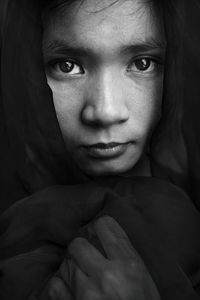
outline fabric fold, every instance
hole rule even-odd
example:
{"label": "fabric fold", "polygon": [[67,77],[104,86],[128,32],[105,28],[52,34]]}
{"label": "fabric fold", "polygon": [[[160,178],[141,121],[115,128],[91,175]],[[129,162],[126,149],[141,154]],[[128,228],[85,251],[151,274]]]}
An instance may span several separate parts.
{"label": "fabric fold", "polygon": [[32,294],[37,293],[48,277],[55,273],[65,256],[67,247],[72,239],[77,236],[84,236],[99,249],[99,245],[91,238],[86,227],[98,217],[105,215],[111,216],[118,221],[127,234],[135,248],[141,256],[158,288],[162,299],[183,299],[187,300],[198,299],[198,295],[193,287],[200,283],[199,275],[200,263],[200,245],[199,241],[200,221],[199,214],[187,196],[178,188],[164,181],[148,178],[139,177],[132,179],[115,178],[112,183],[112,188],[107,186],[107,183],[102,181],[100,185],[92,184],[67,187],[63,186],[54,187],[18,202],[15,206],[11,208],[1,217],[0,222],[4,231],[0,243],[1,271],[0,290],[1,300],[14,299],[27,299]]}

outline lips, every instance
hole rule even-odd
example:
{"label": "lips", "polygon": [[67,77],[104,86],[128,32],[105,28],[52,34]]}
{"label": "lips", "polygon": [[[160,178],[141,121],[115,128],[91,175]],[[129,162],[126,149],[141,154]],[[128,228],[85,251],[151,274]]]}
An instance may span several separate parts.
{"label": "lips", "polygon": [[87,146],[82,147],[86,154],[93,158],[100,159],[109,159],[118,157],[124,153],[128,147],[130,143],[121,143],[111,142],[109,143],[99,143]]}
{"label": "lips", "polygon": [[125,144],[123,143],[118,143],[113,142],[109,143],[99,143],[88,146],[85,147],[92,148],[107,149],[116,147]]}

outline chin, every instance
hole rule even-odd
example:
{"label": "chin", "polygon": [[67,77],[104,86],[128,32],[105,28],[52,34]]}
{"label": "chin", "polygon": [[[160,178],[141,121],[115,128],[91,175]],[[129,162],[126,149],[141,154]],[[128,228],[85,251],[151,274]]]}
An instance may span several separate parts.
{"label": "chin", "polygon": [[81,171],[87,175],[94,177],[99,176],[109,176],[121,174],[125,173],[129,171],[134,168],[140,159],[140,156],[141,158],[143,152],[143,148],[138,146],[133,145],[133,146],[128,147],[127,151],[121,155],[117,157],[101,159],[97,159],[86,155],[76,157],[75,161],[76,161],[78,166]]}
{"label": "chin", "polygon": [[121,174],[126,172],[133,168],[133,166],[138,162],[132,162],[130,165],[130,161],[128,162],[119,162],[121,161],[111,162],[106,161],[104,162],[94,163],[90,165],[86,165],[88,166],[84,168],[81,168],[84,173],[90,176],[109,176]]}

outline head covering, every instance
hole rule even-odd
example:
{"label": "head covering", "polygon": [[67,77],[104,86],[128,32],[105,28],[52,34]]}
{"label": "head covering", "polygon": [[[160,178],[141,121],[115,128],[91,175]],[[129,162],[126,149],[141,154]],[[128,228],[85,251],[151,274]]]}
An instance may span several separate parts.
{"label": "head covering", "polygon": [[[13,0],[4,0],[1,5],[3,13],[1,31],[1,102],[6,133],[6,138],[11,154],[10,158],[16,174],[24,189],[29,193],[53,184],[66,184],[83,181],[85,177],[75,166],[70,158],[66,154],[64,143],[56,115],[52,98],[52,93],[47,83],[43,65],[43,59],[41,50],[42,26],[40,11],[41,7],[37,1]],[[199,15],[199,5],[197,0],[189,1],[172,0],[162,2],[162,8],[165,25],[167,42],[166,67],[164,85],[162,118],[153,136],[151,150],[151,164],[153,176],[167,179],[185,189],[191,195],[198,206],[198,178],[199,150],[198,146],[199,134],[198,123],[199,93],[198,89],[199,61],[198,56],[199,36],[197,32]],[[5,162],[5,153],[1,153],[1,160]]]}
{"label": "head covering", "polygon": [[52,98],[52,93],[47,83],[43,67],[42,46],[42,27],[39,10],[39,4],[35,1],[21,1],[9,1],[7,11],[6,20],[4,26],[2,41],[2,73],[1,75],[3,108],[5,115],[6,128],[8,133],[10,146],[12,150],[18,174],[22,180],[25,187],[31,192],[35,191],[48,185],[59,183],[68,183],[73,182],[73,174],[71,160],[66,157],[65,148],[61,133],[56,116]]}
{"label": "head covering", "polygon": [[120,224],[127,234],[134,247],[141,256],[157,287],[162,299],[171,300],[198,300],[200,293],[200,244],[199,239],[200,221],[199,214],[190,200],[180,189],[164,181],[147,177],[140,177],[132,179],[123,179],[118,177],[112,180],[109,185],[107,180],[98,185],[89,183],[69,186],[59,186],[46,189],[41,192],[19,201],[4,212],[0,218],[1,235],[0,240],[0,299],[5,300],[14,299],[18,300],[39,299],[49,279],[57,272],[60,265],[66,257],[66,249],[72,239],[77,236],[86,237],[98,250],[103,251],[97,238],[89,234],[88,228],[95,219],[103,215],[112,216]]}
{"label": "head covering", "polygon": [[[6,133],[11,154],[12,163],[19,180],[29,194],[37,190],[53,184],[67,184],[85,180],[85,177],[75,166],[71,158],[67,157],[64,143],[56,115],[52,97],[52,93],[47,83],[43,66],[42,47],[42,38],[41,5],[48,2],[44,1],[4,0],[2,6],[3,18],[1,46],[1,100]],[[198,145],[199,135],[198,121],[199,95],[199,67],[198,48],[200,44],[200,38],[197,31],[199,18],[199,5],[197,0],[189,1],[172,0],[162,2],[162,9],[165,26],[167,42],[166,65],[163,96],[163,108],[161,120],[153,136],[150,156],[153,176],[166,179],[182,187],[191,195],[198,206],[199,193],[198,184],[199,176],[197,167],[200,162]],[[5,160],[3,153],[0,159]]]}
{"label": "head covering", "polygon": [[[41,48],[42,30],[40,8],[38,1],[16,0],[5,0],[1,2],[3,13],[1,35],[1,114],[3,147],[1,149],[1,160],[7,171],[7,175],[1,174],[7,188],[18,196],[31,194],[33,195],[20,201],[10,207],[0,218],[1,237],[0,242],[0,291],[1,299],[8,300],[12,298],[23,300],[36,293],[47,278],[56,271],[65,254],[65,248],[73,237],[78,234],[87,237],[87,223],[101,214],[108,214],[114,217],[124,228],[133,244],[141,255],[156,283],[163,298],[169,300],[179,299],[197,300],[199,291],[199,252],[199,214],[188,197],[180,190],[164,181],[151,178],[124,179],[114,178],[110,185],[102,180],[103,184],[90,183],[71,186],[70,183],[84,182],[85,178],[74,166],[66,155],[64,143],[58,123],[52,99],[52,94],[47,82],[43,67]],[[164,88],[163,115],[160,123],[152,139],[151,154],[152,171],[155,176],[167,179],[185,188],[192,195],[197,206],[198,178],[199,149],[198,142],[198,86],[197,82],[199,70],[197,49],[200,37],[197,33],[199,19],[198,14],[200,9],[197,1],[171,0],[163,3],[168,44]],[[70,186],[53,187],[38,194],[34,192],[56,184],[66,184]]]}
{"label": "head covering", "polygon": [[199,78],[200,70],[199,50],[200,44],[200,36],[198,30],[200,23],[200,6],[198,0],[187,1],[177,0],[164,1],[164,19],[167,41],[166,66],[163,97],[163,111],[162,118],[154,134],[152,141],[152,166],[153,174],[157,177],[164,178],[182,187],[190,196],[198,208],[200,208],[200,191],[199,187],[200,177],[199,167],[200,159],[199,139],[200,137],[199,112],[200,106],[199,102],[200,92]]}
{"label": "head covering", "polygon": [[3,19],[1,45],[1,111],[3,115],[4,125],[4,129],[2,136],[4,147],[1,151],[1,158],[6,173],[1,174],[2,180],[2,198],[7,198],[7,203],[15,201],[21,197],[32,193],[38,190],[54,184],[68,184],[80,181],[79,177],[84,181],[84,175],[79,173],[72,161],[66,154],[65,147],[57,119],[52,98],[52,93],[47,83],[43,66],[42,47],[42,26],[40,10],[40,4],[36,1],[12,1],[4,0],[2,5]]}

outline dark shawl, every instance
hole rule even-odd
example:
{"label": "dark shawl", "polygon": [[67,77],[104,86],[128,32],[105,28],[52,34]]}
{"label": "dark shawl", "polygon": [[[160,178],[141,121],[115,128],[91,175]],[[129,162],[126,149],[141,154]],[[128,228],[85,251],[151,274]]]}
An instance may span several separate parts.
{"label": "dark shawl", "polygon": [[45,282],[58,268],[65,254],[67,245],[74,236],[81,235],[86,237],[93,243],[87,232],[87,225],[98,215],[108,214],[114,217],[122,226],[144,261],[158,288],[162,298],[171,300],[175,299],[188,300],[198,299],[200,280],[200,225],[198,195],[199,134],[198,125],[198,75],[200,71],[197,53],[200,37],[196,32],[199,21],[200,9],[197,1],[168,1],[164,13],[167,37],[170,42],[167,52],[167,56],[162,119],[154,136],[150,153],[153,176],[166,179],[180,186],[189,194],[190,198],[181,190],[166,181],[153,178],[128,178],[120,177],[91,181],[78,171],[65,155],[65,149],[53,104],[51,91],[47,84],[42,64],[41,43],[42,29],[37,1],[17,0],[5,0],[0,3],[2,7],[1,46],[1,132],[2,139],[1,156],[1,210],[7,208],[0,218],[0,300],[27,299],[32,295],[39,293]]}

